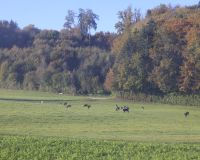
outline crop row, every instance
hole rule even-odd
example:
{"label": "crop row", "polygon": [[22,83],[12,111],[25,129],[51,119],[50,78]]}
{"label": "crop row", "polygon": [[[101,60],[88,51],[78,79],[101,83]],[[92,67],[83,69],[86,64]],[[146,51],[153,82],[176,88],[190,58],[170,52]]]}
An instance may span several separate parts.
{"label": "crop row", "polygon": [[141,159],[146,160],[174,160],[186,160],[191,159],[200,160],[200,144],[184,143],[140,143],[121,141],[88,140],[68,139],[40,137],[1,136],[0,139],[0,160],[23,160],[27,159],[38,160],[85,160],[103,160],[101,159],[110,160],[133,160],[131,159],[137,160]]}

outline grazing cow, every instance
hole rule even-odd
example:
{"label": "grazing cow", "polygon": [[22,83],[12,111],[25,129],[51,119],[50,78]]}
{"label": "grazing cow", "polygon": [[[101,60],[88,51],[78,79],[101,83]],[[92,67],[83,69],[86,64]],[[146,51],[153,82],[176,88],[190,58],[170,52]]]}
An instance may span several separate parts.
{"label": "grazing cow", "polygon": [[66,107],[66,109],[71,107],[71,105],[69,104],[67,105],[66,105],[65,109]]}
{"label": "grazing cow", "polygon": [[84,104],[83,107],[87,107],[88,109],[92,106],[88,104]]}
{"label": "grazing cow", "polygon": [[87,107],[88,105],[89,104],[84,104],[83,107]]}
{"label": "grazing cow", "polygon": [[189,116],[189,112],[188,111],[184,113],[184,115],[185,117]]}
{"label": "grazing cow", "polygon": [[65,101],[64,105],[66,109],[71,107],[71,105],[66,102]]}
{"label": "grazing cow", "polygon": [[116,103],[116,108],[115,109],[116,111],[120,110],[120,108]]}
{"label": "grazing cow", "polygon": [[124,106],[123,111],[124,112],[129,112],[129,107],[128,106]]}
{"label": "grazing cow", "polygon": [[88,106],[88,109],[92,106],[88,104],[87,108]]}

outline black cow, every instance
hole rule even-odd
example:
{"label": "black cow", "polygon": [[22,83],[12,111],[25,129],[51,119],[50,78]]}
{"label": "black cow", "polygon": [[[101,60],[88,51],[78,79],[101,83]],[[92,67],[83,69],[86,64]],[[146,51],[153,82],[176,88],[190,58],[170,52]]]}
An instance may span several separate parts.
{"label": "black cow", "polygon": [[88,109],[92,106],[88,104],[84,104],[83,107],[87,107]]}
{"label": "black cow", "polygon": [[129,112],[129,107],[128,106],[124,106],[123,111],[124,112]]}
{"label": "black cow", "polygon": [[87,104],[88,109],[92,106],[88,104],[88,106]]}
{"label": "black cow", "polygon": [[184,113],[184,115],[185,117],[189,116],[189,112],[188,111]]}

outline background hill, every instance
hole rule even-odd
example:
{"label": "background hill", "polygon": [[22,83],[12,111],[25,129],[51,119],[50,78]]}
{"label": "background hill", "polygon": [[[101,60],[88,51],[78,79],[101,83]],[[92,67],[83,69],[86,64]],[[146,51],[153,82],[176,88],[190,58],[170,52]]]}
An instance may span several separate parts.
{"label": "background hill", "polygon": [[73,11],[69,11],[64,25],[64,29],[60,31],[50,30],[41,30],[31,25],[21,29],[14,21],[0,21],[0,86],[3,88],[8,88],[51,91],[80,94],[117,92],[119,96],[140,94],[151,95],[165,95],[170,93],[187,94],[199,94],[200,88],[200,6],[196,5],[187,7],[172,6],[161,5],[148,11],[143,19],[139,10],[128,7],[126,10],[118,12],[119,20],[116,24],[117,34],[100,32],[91,35],[90,30],[97,27],[96,21],[99,17],[90,10],[79,9],[77,24],[74,20]]}

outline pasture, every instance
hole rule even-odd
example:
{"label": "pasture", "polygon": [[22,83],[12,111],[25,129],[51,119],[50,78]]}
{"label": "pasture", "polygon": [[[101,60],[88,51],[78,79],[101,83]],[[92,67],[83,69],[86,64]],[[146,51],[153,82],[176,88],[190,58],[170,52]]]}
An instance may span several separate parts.
{"label": "pasture", "polygon": [[[200,108],[196,107],[177,106],[156,104],[146,104],[136,103],[129,101],[121,101],[108,97],[102,98],[93,98],[80,96],[71,96],[40,92],[24,91],[0,90],[0,144],[1,154],[13,151],[13,147],[24,139],[24,143],[31,146],[38,139],[42,139],[41,143],[47,139],[46,145],[49,146],[48,141],[57,143],[73,142],[70,144],[79,144],[88,146],[89,151],[91,146],[87,143],[95,143],[94,147],[99,144],[103,148],[96,151],[98,152],[95,159],[99,159],[97,155],[103,155],[104,143],[106,147],[105,150],[112,150],[116,147],[121,145],[123,149],[121,150],[131,159],[132,155],[130,146],[136,146],[135,149],[139,149],[141,155],[146,155],[139,147],[151,148],[152,146],[160,152],[165,149],[168,154],[175,152],[171,148],[177,149],[180,156],[184,156],[183,152],[188,153],[186,160],[190,154],[194,152],[191,156],[195,155],[196,159],[200,159]],[[116,104],[120,106],[126,105],[130,108],[129,113],[121,110],[116,111],[115,106]],[[70,108],[66,108],[63,104],[66,102],[72,106]],[[87,107],[83,107],[84,104],[88,104],[92,106],[88,109]],[[185,117],[184,112],[189,111],[189,116]],[[132,152],[138,152],[132,148]],[[61,152],[64,148],[60,148]],[[190,148],[198,148],[195,150]],[[59,146],[56,150],[59,150]],[[125,148],[129,146],[127,150]],[[184,147],[181,149],[178,147]],[[168,153],[168,148],[170,152]]]}

